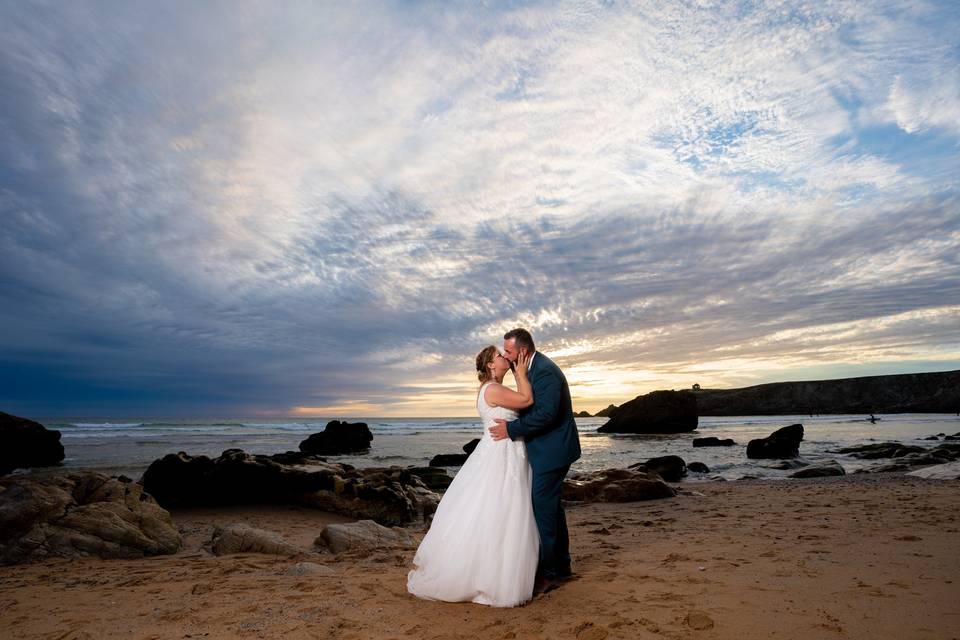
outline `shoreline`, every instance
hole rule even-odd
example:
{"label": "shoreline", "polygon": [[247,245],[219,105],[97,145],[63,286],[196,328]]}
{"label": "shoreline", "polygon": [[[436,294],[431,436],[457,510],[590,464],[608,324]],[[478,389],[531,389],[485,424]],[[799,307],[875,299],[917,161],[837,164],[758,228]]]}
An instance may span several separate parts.
{"label": "shoreline", "polygon": [[[269,506],[175,509],[170,513],[185,539],[178,554],[131,560],[60,559],[0,568],[0,623],[10,638],[234,638],[238,637],[339,638],[620,638],[955,638],[960,637],[960,617],[954,608],[960,573],[960,493],[956,481],[927,480],[899,474],[857,475],[784,481],[763,479],[674,485],[682,494],[674,498],[631,503],[571,504],[567,509],[576,579],[516,610],[422,601],[406,594],[405,579],[415,549],[390,548],[293,558],[247,553],[215,557],[201,547],[214,525],[237,521],[272,530],[306,550],[325,522],[349,520],[302,507]],[[315,575],[287,575],[303,559],[321,566]],[[424,527],[410,528],[419,542]]]}

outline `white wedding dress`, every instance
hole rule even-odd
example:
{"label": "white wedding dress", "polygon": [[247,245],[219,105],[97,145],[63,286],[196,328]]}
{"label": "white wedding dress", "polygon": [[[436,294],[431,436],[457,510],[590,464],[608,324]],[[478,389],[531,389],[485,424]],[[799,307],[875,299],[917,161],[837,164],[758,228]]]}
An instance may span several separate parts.
{"label": "white wedding dress", "polygon": [[493,440],[487,428],[494,425],[494,419],[513,420],[517,414],[512,410],[488,405],[483,398],[488,382],[480,388],[477,406],[483,425],[483,434],[478,444],[448,488],[437,508],[430,528],[420,545],[413,560],[415,569],[409,572],[407,586],[409,592],[421,598],[454,602],[467,601],[499,607],[509,607],[519,605],[531,599],[538,560],[539,540],[531,502],[531,470],[527,460],[525,444],[522,440]]}

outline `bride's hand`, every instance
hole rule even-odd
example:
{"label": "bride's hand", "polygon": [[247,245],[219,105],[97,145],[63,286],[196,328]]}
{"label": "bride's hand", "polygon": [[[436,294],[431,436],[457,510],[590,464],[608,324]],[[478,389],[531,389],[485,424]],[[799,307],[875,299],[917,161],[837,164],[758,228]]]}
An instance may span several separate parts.
{"label": "bride's hand", "polygon": [[526,376],[530,360],[530,354],[525,351],[521,351],[518,355],[515,368],[514,370],[515,374]]}

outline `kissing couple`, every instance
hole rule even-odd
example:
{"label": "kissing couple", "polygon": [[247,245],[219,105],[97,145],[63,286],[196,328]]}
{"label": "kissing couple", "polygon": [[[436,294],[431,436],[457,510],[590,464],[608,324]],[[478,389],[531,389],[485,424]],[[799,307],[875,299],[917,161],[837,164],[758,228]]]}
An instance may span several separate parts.
{"label": "kissing couple", "polygon": [[[455,602],[468,601],[498,607],[511,607],[525,603],[535,595],[550,590],[572,575],[567,526],[561,499],[561,486],[571,464],[582,454],[568,384],[560,368],[536,349],[531,334],[521,327],[505,333],[502,351],[491,344],[475,357],[480,384],[476,404],[484,429],[480,441],[448,488],[415,555],[407,583],[408,592],[425,599]],[[516,391],[502,384],[507,371],[512,369],[517,386]]]}

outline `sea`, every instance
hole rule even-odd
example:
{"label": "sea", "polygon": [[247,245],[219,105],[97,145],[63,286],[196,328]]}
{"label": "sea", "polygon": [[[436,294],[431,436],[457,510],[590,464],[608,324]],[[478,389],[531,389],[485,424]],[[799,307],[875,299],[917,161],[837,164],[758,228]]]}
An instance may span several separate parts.
{"label": "sea", "polygon": [[[571,473],[623,467],[658,456],[678,455],[688,463],[698,461],[708,465],[709,473],[689,473],[685,481],[735,480],[747,477],[784,478],[791,472],[765,467],[772,461],[748,460],[745,448],[750,439],[765,437],[778,428],[796,423],[804,424],[804,438],[800,446],[801,458],[813,462],[835,459],[849,474],[876,461],[865,461],[833,452],[838,448],[871,443],[893,441],[928,447],[939,443],[926,437],[960,433],[960,416],[949,414],[879,414],[874,424],[865,415],[701,417],[696,431],[681,434],[635,435],[597,433],[606,418],[577,418],[583,456],[572,466]],[[192,455],[216,456],[226,449],[238,448],[250,453],[267,454],[298,450],[299,442],[324,428],[329,419],[252,418],[194,419],[123,418],[39,418],[42,425],[61,431],[66,456],[61,469],[93,469],[112,475],[122,474],[137,480],[151,463],[167,454],[182,451]],[[371,447],[367,453],[328,457],[329,461],[346,463],[362,468],[391,466],[426,465],[436,453],[461,453],[462,446],[483,433],[479,418],[350,418],[349,422],[366,422],[374,435]],[[734,439],[736,446],[693,448],[692,439],[709,436]]]}

